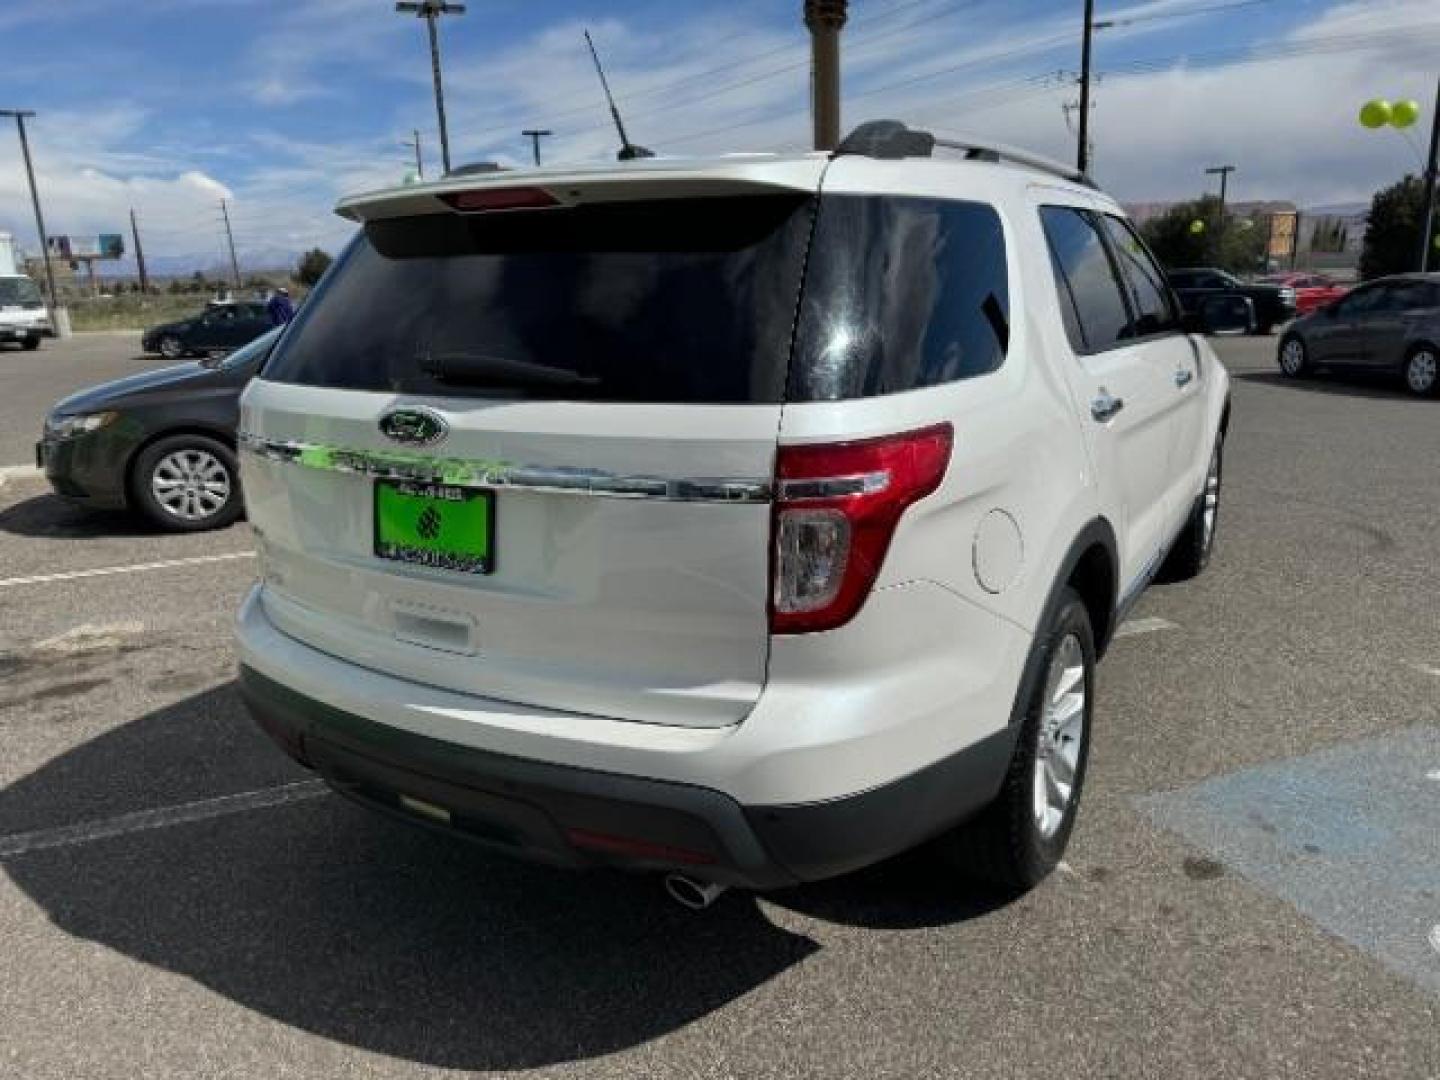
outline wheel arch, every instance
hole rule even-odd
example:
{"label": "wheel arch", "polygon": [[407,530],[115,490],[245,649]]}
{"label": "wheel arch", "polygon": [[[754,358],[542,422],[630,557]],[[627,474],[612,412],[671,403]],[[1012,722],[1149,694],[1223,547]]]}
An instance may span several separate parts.
{"label": "wheel arch", "polygon": [[216,428],[193,422],[156,430],[134,446],[128,455],[124,467],[124,474],[127,499],[134,500],[135,468],[140,458],[147,449],[163,439],[179,435],[190,435],[208,438],[221,443],[238,456],[235,432]]}
{"label": "wheel arch", "polygon": [[[1113,636],[1117,611],[1119,567],[1118,546],[1113,526],[1103,517],[1096,517],[1082,527],[1060,560],[1045,601],[1037,628],[1048,625],[1061,607],[1066,590],[1073,589],[1081,598],[1090,617],[1097,659],[1103,656]],[[1039,650],[1032,648],[1022,673],[1010,719],[1012,725],[1022,720],[1036,680],[1044,675]]]}

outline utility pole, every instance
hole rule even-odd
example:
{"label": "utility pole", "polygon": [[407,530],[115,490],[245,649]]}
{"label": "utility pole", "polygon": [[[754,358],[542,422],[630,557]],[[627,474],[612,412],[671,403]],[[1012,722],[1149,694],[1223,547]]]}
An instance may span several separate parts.
{"label": "utility pole", "polygon": [[1204,169],[1207,175],[1220,175],[1219,207],[1213,246],[1216,258],[1220,257],[1225,223],[1225,215],[1228,175],[1237,170],[1235,165],[1222,165]]}
{"label": "utility pole", "polygon": [[847,20],[848,0],[804,0],[804,22],[811,35],[812,55],[812,101],[813,145],[816,150],[833,150],[840,140],[840,33]]}
{"label": "utility pole", "polygon": [[532,141],[532,149],[534,163],[538,168],[541,164],[540,138],[551,136],[553,132],[547,129],[526,129],[521,133]]}
{"label": "utility pole", "polygon": [[1078,172],[1088,173],[1089,163],[1089,125],[1092,41],[1095,28],[1094,15],[1094,0],[1085,0],[1082,45],[1078,131],[1077,164]]}
{"label": "utility pole", "polygon": [[237,294],[241,288],[241,278],[228,211],[227,200],[221,199],[220,204],[224,221],[234,284]]}
{"label": "utility pole", "polygon": [[36,115],[33,110],[0,110],[0,117],[9,116],[16,120],[17,128],[33,206],[42,259],[48,290],[48,313],[52,329],[57,335],[68,336],[68,321],[62,330],[58,293],[49,254],[48,241],[26,132],[25,119]]}
{"label": "utility pole", "polygon": [[394,5],[397,12],[413,14],[426,20],[432,67],[432,76],[436,102],[443,174],[448,174],[451,167],[448,136],[444,105],[440,57],[436,22],[441,15],[458,15],[466,13],[466,5],[445,0],[401,0]]}
{"label": "utility pole", "polygon": [[412,140],[401,140],[401,144],[411,148],[414,154],[417,180],[423,180],[423,166],[420,135],[418,129],[412,129]]}
{"label": "utility pole", "polygon": [[1427,271],[1430,264],[1436,207],[1437,183],[1440,179],[1440,81],[1437,81],[1437,90],[1428,155],[1424,177],[1425,197],[1421,234],[1419,267],[1422,272]]}
{"label": "utility pole", "polygon": [[142,295],[147,295],[149,291],[149,282],[135,212],[132,206],[130,210],[130,220],[137,264],[140,285]]}

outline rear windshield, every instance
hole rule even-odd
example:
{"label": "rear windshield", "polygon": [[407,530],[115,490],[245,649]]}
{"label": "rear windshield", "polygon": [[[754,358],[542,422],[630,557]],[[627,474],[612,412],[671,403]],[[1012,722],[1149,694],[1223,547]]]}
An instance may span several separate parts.
{"label": "rear windshield", "polygon": [[612,203],[548,211],[462,216],[449,213],[370,222],[304,309],[263,371],[268,380],[339,388],[495,398],[724,403],[779,402],[783,395],[801,276],[813,217],[811,196],[800,194]]}
{"label": "rear windshield", "polygon": [[370,222],[322,283],[263,370],[268,380],[350,389],[493,398],[699,403],[764,403],[844,400],[910,390],[992,372],[1003,363],[1008,343],[1009,307],[1005,245],[999,216],[990,206],[960,200],[827,194],[820,201],[798,194],[614,203],[549,211],[460,216],[449,213]]}

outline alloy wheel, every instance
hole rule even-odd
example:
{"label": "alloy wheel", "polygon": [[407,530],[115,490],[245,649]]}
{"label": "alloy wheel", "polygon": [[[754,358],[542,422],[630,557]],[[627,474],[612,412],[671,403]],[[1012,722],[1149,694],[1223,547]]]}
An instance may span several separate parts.
{"label": "alloy wheel", "polygon": [[1409,390],[1420,395],[1429,394],[1436,387],[1437,377],[1440,371],[1435,352],[1425,349],[1413,353],[1406,365],[1406,379]]}
{"label": "alloy wheel", "polygon": [[1289,376],[1294,377],[1302,373],[1305,365],[1305,347],[1299,339],[1293,338],[1284,343],[1281,353],[1281,366],[1284,373]]}
{"label": "alloy wheel", "polygon": [[1053,652],[1046,674],[1043,709],[1038,733],[1032,783],[1032,810],[1039,835],[1048,840],[1057,833],[1065,819],[1075,796],[1077,774],[1085,731],[1088,688],[1083,650],[1078,635],[1070,633],[1060,641]]}
{"label": "alloy wheel", "polygon": [[226,465],[208,451],[193,448],[177,450],[160,459],[151,474],[150,487],[155,500],[167,513],[189,522],[203,521],[219,513],[228,504],[232,491],[232,479]]}
{"label": "alloy wheel", "polygon": [[1220,495],[1221,467],[1220,451],[1218,444],[1212,454],[1207,474],[1203,496],[1202,517],[1202,551],[1208,555],[1214,540]]}

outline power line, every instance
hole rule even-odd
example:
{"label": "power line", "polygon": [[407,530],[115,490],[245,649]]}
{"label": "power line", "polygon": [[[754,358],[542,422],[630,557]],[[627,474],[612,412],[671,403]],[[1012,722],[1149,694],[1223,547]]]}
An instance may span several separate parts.
{"label": "power line", "polygon": [[1277,0],[1233,0],[1231,2],[1208,5],[1195,8],[1157,12],[1152,14],[1101,20],[1095,24],[1096,29],[1108,29],[1159,21],[1193,17],[1206,14],[1218,13],[1272,3]]}

